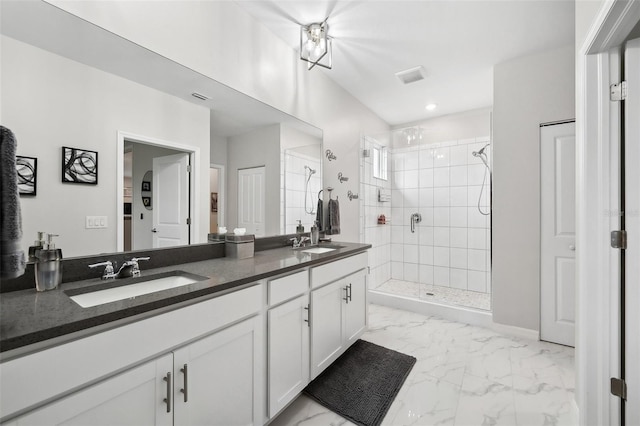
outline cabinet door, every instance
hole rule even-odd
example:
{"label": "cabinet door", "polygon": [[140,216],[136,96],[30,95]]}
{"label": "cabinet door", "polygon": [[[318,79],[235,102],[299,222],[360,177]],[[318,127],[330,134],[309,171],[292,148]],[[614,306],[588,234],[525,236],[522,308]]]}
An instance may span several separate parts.
{"label": "cabinet door", "polygon": [[15,425],[76,425],[80,426],[91,425],[103,425],[107,426],[118,425],[171,425],[173,421],[173,406],[169,413],[167,403],[162,401],[167,398],[167,382],[162,379],[173,370],[173,356],[169,354],[86,388],[16,419],[8,424]]}
{"label": "cabinet door", "polygon": [[254,317],[211,335],[179,349],[174,352],[174,368],[175,422],[179,425],[247,425],[262,424],[263,417],[260,413],[258,400],[262,397],[261,362],[262,329],[260,317]]}
{"label": "cabinet door", "polygon": [[343,329],[342,325],[343,307],[345,306],[346,286],[344,280],[340,280],[311,292],[311,379],[313,379],[337,358],[343,352]]}
{"label": "cabinet door", "polygon": [[309,347],[308,296],[305,295],[272,309],[268,313],[268,367],[269,389],[269,417],[273,417],[277,413],[299,394],[309,382]]}
{"label": "cabinet door", "polygon": [[345,279],[349,290],[349,297],[345,307],[345,330],[346,346],[348,347],[358,339],[366,329],[367,321],[366,286],[366,272],[363,270],[350,276]]}

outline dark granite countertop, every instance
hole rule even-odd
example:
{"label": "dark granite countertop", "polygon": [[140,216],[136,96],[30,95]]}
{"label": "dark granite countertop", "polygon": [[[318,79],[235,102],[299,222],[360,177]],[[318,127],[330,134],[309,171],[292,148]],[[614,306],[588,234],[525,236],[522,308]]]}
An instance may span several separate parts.
{"label": "dark granite countertop", "polygon": [[336,250],[322,254],[310,254],[287,247],[256,252],[253,258],[239,260],[225,257],[146,270],[141,263],[142,277],[179,270],[209,278],[189,285],[104,304],[93,307],[83,308],[70,299],[68,293],[77,293],[90,286],[115,286],[133,283],[137,278],[109,281],[103,281],[98,278],[61,284],[56,290],[38,293],[34,289],[9,292],[0,294],[0,349],[2,361],[34,351],[155,315],[251,286],[261,279],[337,259],[365,251],[372,246],[365,244],[337,242],[331,246],[341,246]]}

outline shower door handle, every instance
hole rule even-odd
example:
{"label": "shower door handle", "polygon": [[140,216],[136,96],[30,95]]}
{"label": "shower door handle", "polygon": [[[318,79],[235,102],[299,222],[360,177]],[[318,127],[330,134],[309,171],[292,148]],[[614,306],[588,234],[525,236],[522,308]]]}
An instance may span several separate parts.
{"label": "shower door handle", "polygon": [[420,213],[413,213],[410,218],[411,222],[411,232],[414,233],[415,233],[415,224],[421,222],[422,218]]}

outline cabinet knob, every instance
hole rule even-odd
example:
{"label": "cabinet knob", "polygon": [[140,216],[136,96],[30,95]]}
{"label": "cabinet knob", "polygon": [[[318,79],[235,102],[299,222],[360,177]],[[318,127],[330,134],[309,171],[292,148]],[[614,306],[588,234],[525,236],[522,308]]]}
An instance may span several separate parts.
{"label": "cabinet knob", "polygon": [[184,366],[180,370],[183,374],[183,388],[179,391],[184,394],[184,402],[186,403],[188,400],[188,368],[187,364],[182,365]]}

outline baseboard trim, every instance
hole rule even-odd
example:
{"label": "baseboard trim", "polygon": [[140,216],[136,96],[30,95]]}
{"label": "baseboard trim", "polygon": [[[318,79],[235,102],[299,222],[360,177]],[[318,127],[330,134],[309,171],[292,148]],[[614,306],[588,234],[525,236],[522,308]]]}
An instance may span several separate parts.
{"label": "baseboard trim", "polygon": [[501,324],[493,322],[491,327],[493,330],[503,334],[539,341],[540,337],[539,331],[535,330],[518,327],[509,325]]}

